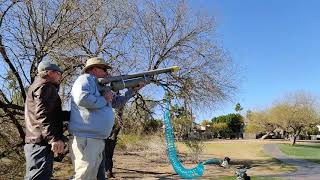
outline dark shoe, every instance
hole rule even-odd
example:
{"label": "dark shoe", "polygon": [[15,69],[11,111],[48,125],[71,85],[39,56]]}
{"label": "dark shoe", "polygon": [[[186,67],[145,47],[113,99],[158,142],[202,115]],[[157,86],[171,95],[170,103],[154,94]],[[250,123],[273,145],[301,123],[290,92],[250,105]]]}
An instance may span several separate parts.
{"label": "dark shoe", "polygon": [[108,171],[107,174],[107,178],[115,178],[114,174],[112,172]]}

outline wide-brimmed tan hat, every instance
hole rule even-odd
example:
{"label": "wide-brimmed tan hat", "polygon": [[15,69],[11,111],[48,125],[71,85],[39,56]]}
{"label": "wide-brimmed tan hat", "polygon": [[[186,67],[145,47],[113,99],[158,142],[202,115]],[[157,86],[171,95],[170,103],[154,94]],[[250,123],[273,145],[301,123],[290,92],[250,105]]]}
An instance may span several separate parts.
{"label": "wide-brimmed tan hat", "polygon": [[82,70],[82,74],[86,72],[88,68],[94,67],[97,66],[95,67],[100,67],[105,68],[112,69],[110,65],[103,60],[105,59],[98,57],[94,57],[92,58],[91,58],[86,61],[86,65],[85,66]]}

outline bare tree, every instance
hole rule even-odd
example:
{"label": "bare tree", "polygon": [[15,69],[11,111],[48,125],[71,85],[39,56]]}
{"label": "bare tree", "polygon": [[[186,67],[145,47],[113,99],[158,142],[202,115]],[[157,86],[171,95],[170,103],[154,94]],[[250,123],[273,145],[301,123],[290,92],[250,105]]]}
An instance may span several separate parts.
{"label": "bare tree", "polygon": [[[97,55],[105,57],[114,67],[114,74],[151,70],[176,65],[180,66],[181,70],[177,76],[165,75],[161,75],[157,77],[158,83],[168,88],[174,95],[177,99],[181,100],[185,107],[193,105],[213,105],[229,98],[236,88],[232,68],[231,60],[225,51],[216,44],[213,38],[215,28],[214,19],[205,16],[192,13],[185,1],[150,2],[146,1],[131,2],[123,1],[108,1],[100,10],[106,14],[98,13],[85,23],[82,28],[88,30],[82,39],[78,42],[83,52],[89,55]],[[134,99],[135,105],[139,111],[145,111],[153,115],[151,110],[147,106],[149,100],[161,104],[163,98],[156,97],[154,92],[160,90],[152,86],[148,89],[151,94],[139,95]],[[135,113],[137,115],[146,113]],[[93,7],[85,6],[89,9]],[[147,122],[141,122],[142,125]]]}
{"label": "bare tree", "polygon": [[1,155],[7,154],[16,147],[21,147],[24,143],[24,138],[25,134],[23,129],[24,125],[23,120],[24,101],[26,97],[26,90],[33,81],[36,74],[36,68],[39,63],[46,59],[56,60],[66,71],[71,73],[65,73],[68,75],[72,74],[77,66],[79,66],[79,61],[74,61],[70,62],[70,60],[77,60],[79,55],[75,52],[78,48],[74,42],[81,37],[83,31],[79,28],[82,23],[92,16],[92,13],[88,15],[83,15],[80,10],[79,2],[75,1],[60,0],[56,1],[45,1],[35,0],[21,1],[15,0],[13,1],[4,1],[0,3],[1,16],[0,23],[0,51],[1,55],[0,64],[2,68],[0,75],[1,80],[0,95],[1,122],[3,129],[2,133],[5,136],[16,138],[16,132],[19,138],[9,144],[10,148],[0,152]]}
{"label": "bare tree", "polygon": [[182,99],[189,104],[200,105],[213,105],[229,98],[236,88],[234,78],[235,73],[232,69],[231,61],[226,52],[215,43],[213,38],[215,27],[215,23],[214,19],[203,15],[199,15],[191,12],[185,1],[176,1],[156,2],[146,2],[142,5],[136,5],[132,11],[135,15],[134,33],[137,43],[133,52],[135,57],[139,58],[141,62],[141,67],[149,70],[174,65],[180,66],[181,70],[177,76],[166,76],[161,83],[168,87],[178,97]]}
{"label": "bare tree", "polygon": [[[225,50],[218,46],[214,39],[215,22],[213,18],[194,13],[189,9],[185,1],[170,1],[160,2],[117,0],[89,0],[85,1],[65,0],[46,1],[38,0],[30,0],[22,1],[18,0],[6,1],[1,0],[0,5],[0,50],[1,56],[0,63],[1,67],[0,76],[1,81],[0,92],[0,136],[9,140],[10,148],[0,148],[0,157],[8,155],[16,147],[23,145],[24,134],[23,111],[27,88],[33,81],[36,74],[36,67],[42,61],[48,59],[56,61],[65,70],[61,92],[65,100],[68,98],[71,85],[78,74],[85,59],[92,56],[102,56],[113,66],[114,74],[121,74],[144,70],[156,69],[174,65],[178,65],[182,68],[176,76],[168,75],[161,75],[157,77],[158,83],[166,87],[177,99],[182,101],[185,108],[191,111],[190,106],[206,107],[218,103],[231,97],[236,87],[232,62]],[[148,102],[162,104],[162,99],[153,92],[160,90],[151,85],[150,94],[138,94],[134,99],[136,107],[152,115],[152,109],[147,106]]]}

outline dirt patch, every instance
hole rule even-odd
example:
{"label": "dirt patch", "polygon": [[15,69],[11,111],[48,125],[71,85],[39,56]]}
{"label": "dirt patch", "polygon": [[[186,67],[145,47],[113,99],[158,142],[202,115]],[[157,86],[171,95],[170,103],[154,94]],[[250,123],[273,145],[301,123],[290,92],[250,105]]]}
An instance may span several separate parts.
{"label": "dirt patch", "polygon": [[[121,153],[115,153],[114,167],[114,171],[115,177],[111,179],[181,179],[174,171],[171,165],[167,160],[167,157],[160,157],[154,154],[141,152]],[[269,175],[275,175],[283,172],[287,172],[290,170],[287,166],[281,165],[278,161],[274,160],[265,161],[253,160],[233,160],[230,168],[225,169],[216,165],[206,165],[204,175],[200,179],[218,179],[222,176],[233,176],[237,167],[245,165],[248,169],[248,174],[252,176]],[[54,179],[68,179],[72,174],[72,167],[70,161],[66,161],[63,163],[56,163],[55,168]],[[188,158],[185,154],[181,154],[181,160],[185,167],[190,168],[194,167],[198,165],[187,160]],[[206,155],[200,158],[203,159],[210,158]]]}
{"label": "dirt patch", "polygon": [[[276,175],[281,173],[293,171],[293,167],[282,164],[275,159],[271,158],[260,152],[261,144],[265,144],[266,142],[261,143],[258,141],[222,141],[218,142],[209,142],[213,146],[206,146],[208,147],[204,154],[200,158],[201,160],[205,160],[213,158],[218,158],[222,159],[227,153],[231,158],[231,167],[226,169],[215,165],[206,165],[205,167],[204,176],[200,179],[218,179],[222,176],[233,176],[237,167],[244,166],[248,168],[247,172],[251,176]],[[115,178],[111,179],[181,179],[174,171],[165,154],[161,151],[155,151],[125,152],[116,151],[114,158],[114,170]],[[73,170],[71,163],[70,158],[65,158],[63,162],[54,164],[54,175],[53,179],[57,179],[61,180],[68,179],[72,176]],[[6,164],[4,167],[2,162],[0,173],[0,179],[6,180],[11,179],[22,179],[24,172],[24,167],[19,169],[13,165]],[[197,164],[190,161],[190,159],[184,151],[180,149],[179,151],[180,158],[184,166],[188,168],[195,167]],[[247,142],[246,146],[243,145]],[[24,166],[22,163],[20,166]],[[242,150],[241,148],[246,148]]]}

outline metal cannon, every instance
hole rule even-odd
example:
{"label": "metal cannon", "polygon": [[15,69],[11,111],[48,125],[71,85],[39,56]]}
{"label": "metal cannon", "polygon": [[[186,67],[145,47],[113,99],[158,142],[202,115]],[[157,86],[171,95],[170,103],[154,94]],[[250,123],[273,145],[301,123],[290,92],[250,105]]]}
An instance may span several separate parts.
{"label": "metal cannon", "polygon": [[153,76],[164,73],[170,73],[177,72],[180,68],[177,66],[172,66],[172,67],[147,71],[133,74],[116,76],[109,77],[103,78],[98,78],[98,84],[102,86],[103,86],[104,91],[106,86],[104,85],[110,84],[109,88],[111,89],[109,90],[116,91],[114,92],[127,88],[132,88],[137,86],[141,82],[145,82],[143,83],[147,84],[151,83]]}

